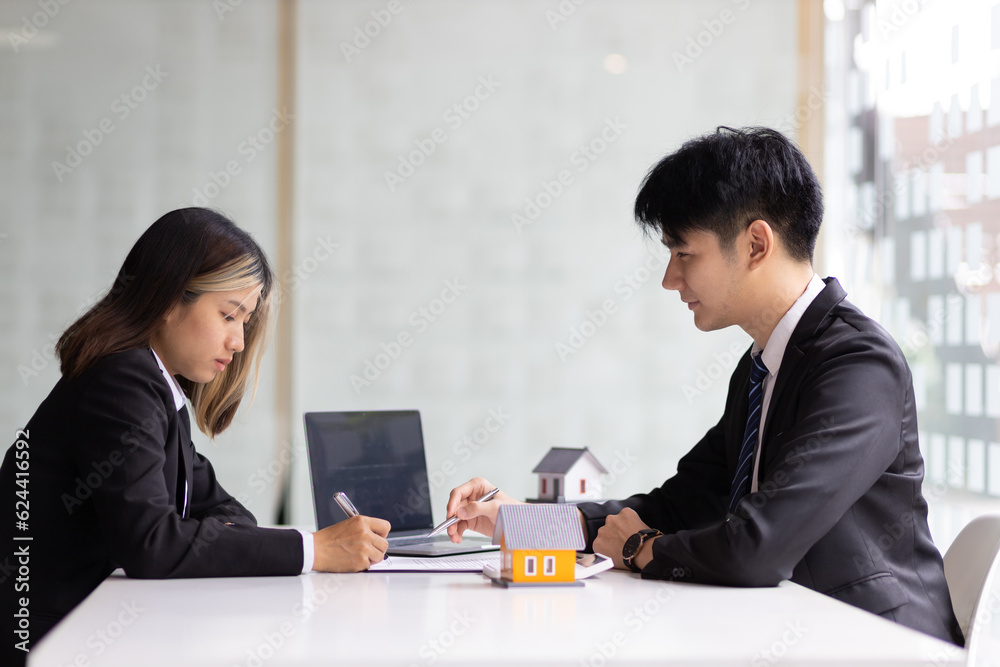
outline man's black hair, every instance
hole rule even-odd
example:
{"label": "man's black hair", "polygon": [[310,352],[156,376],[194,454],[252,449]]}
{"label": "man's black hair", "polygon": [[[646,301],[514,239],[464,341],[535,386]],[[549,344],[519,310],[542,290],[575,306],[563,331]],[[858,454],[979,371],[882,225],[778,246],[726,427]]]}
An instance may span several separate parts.
{"label": "man's black hair", "polygon": [[643,182],[635,202],[635,218],[649,232],[655,232],[669,244],[681,244],[688,232],[697,230],[715,233],[723,250],[730,249],[735,239],[754,220],[761,219],[769,223],[792,257],[800,261],[811,261],[823,214],[822,193],[815,174],[800,150],[780,132],[766,127],[731,128],[720,125],[715,132],[686,142],[675,152],[665,157],[650,170]]}

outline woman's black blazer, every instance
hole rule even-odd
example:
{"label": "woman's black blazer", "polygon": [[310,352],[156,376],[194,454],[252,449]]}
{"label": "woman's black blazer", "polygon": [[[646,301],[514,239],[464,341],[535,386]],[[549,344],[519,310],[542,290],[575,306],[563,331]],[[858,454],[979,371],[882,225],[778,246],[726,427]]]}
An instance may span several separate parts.
{"label": "woman's black blazer", "polygon": [[[4,650],[10,646],[19,620],[13,617],[27,597],[32,643],[96,588],[115,568],[122,567],[128,576],[140,578],[287,575],[301,573],[303,561],[302,537],[297,531],[258,528],[254,516],[220,486],[210,463],[193,448],[187,407],[177,410],[170,389],[149,347],[106,356],[77,378],[59,381],[7,452],[0,470],[0,591]],[[185,508],[185,483],[190,492]]]}

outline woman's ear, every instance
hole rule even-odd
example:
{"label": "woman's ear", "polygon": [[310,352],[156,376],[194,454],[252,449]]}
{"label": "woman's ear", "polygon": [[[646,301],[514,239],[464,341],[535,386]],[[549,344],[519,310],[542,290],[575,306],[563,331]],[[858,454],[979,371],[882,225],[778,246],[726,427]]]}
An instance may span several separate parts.
{"label": "woman's ear", "polygon": [[178,318],[178,312],[179,304],[175,304],[169,308],[165,315],[161,319],[161,326],[167,326],[174,323]]}
{"label": "woman's ear", "polygon": [[160,326],[157,332],[158,333],[166,327],[170,327],[176,324],[182,318],[183,312],[183,301],[179,301],[170,307],[160,320]]}

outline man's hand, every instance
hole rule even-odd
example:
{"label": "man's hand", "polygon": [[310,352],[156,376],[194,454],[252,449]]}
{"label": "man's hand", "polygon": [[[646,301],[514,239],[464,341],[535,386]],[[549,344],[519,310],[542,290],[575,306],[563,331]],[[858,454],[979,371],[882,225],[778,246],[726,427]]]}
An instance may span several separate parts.
{"label": "man's hand", "polygon": [[[622,552],[625,541],[632,535],[641,530],[650,528],[639,517],[637,513],[631,508],[624,508],[619,514],[607,516],[604,526],[599,529],[593,544],[594,553],[600,553],[613,559],[616,569],[630,569],[623,563]],[[652,560],[652,550],[650,546],[653,540],[651,539],[645,542],[640,550],[633,560],[634,564],[641,569]]]}
{"label": "man's hand", "polygon": [[448,528],[448,533],[452,542],[460,543],[465,530],[473,530],[487,536],[493,536],[499,506],[506,504],[523,504],[502,492],[497,493],[490,501],[480,503],[476,500],[494,489],[495,485],[478,476],[455,488],[451,492],[446,509],[446,517],[458,516],[460,520]]}
{"label": "man's hand", "polygon": [[355,516],[313,533],[315,549],[314,570],[330,572],[355,572],[367,569],[371,565],[382,561],[388,545],[386,538],[391,527],[387,521],[377,518],[362,516]]}

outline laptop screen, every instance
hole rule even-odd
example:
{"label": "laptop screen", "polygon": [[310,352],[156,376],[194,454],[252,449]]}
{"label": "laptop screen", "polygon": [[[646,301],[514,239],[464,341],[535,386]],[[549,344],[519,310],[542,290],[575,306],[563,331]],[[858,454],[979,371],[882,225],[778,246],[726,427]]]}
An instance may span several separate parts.
{"label": "laptop screen", "polygon": [[335,492],[342,491],[347,494],[361,514],[389,520],[394,535],[404,531],[428,531],[433,527],[423,438],[419,412],[415,410],[401,411],[331,412],[305,413],[305,426],[317,523],[319,530],[347,518],[333,499]]}

